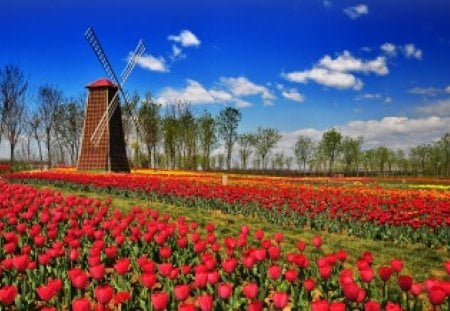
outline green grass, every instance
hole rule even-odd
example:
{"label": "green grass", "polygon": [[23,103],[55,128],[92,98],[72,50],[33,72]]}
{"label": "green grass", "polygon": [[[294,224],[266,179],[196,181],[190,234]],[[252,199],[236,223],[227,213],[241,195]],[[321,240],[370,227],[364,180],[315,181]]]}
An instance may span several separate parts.
{"label": "green grass", "polygon": [[195,221],[202,225],[212,221],[216,226],[216,234],[219,240],[228,235],[237,235],[242,225],[247,224],[253,232],[258,229],[264,230],[267,237],[272,237],[275,232],[281,232],[285,235],[284,250],[294,249],[296,241],[301,240],[308,242],[316,235],[321,235],[324,241],[321,251],[313,250],[311,245],[307,249],[307,254],[317,254],[333,252],[344,248],[349,254],[348,264],[353,267],[361,254],[365,251],[373,252],[375,258],[374,263],[375,268],[384,265],[388,265],[390,260],[397,257],[404,261],[405,265],[403,272],[413,275],[416,281],[422,281],[429,277],[445,278],[446,274],[442,264],[450,258],[450,252],[444,247],[437,249],[431,249],[423,245],[414,245],[405,243],[399,244],[388,241],[377,241],[359,238],[343,234],[336,234],[319,231],[299,229],[292,226],[275,225],[258,218],[232,214],[226,214],[216,210],[203,209],[199,207],[192,208],[182,207],[133,198],[128,198],[100,193],[69,190],[65,188],[50,186],[34,185],[39,188],[48,188],[59,191],[65,195],[73,195],[104,199],[111,196],[112,201],[112,207],[126,212],[135,206],[157,210],[161,213],[168,213],[173,219],[183,215],[188,221]]}

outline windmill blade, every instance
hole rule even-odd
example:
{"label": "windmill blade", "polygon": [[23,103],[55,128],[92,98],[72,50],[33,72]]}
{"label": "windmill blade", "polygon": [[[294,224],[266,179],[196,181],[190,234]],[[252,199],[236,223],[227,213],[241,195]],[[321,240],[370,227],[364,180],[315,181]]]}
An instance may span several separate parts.
{"label": "windmill blade", "polygon": [[[120,92],[125,102],[126,108],[130,110],[129,102],[126,94],[123,90],[122,87],[128,78],[131,72],[134,68],[139,59],[145,51],[145,46],[142,39],[140,39],[134,51],[130,57],[126,66],[121,74],[121,81],[119,82],[117,77],[92,27],[89,27],[85,34],[85,37],[99,60],[108,76],[112,79],[119,89],[116,93],[111,101],[108,105],[108,108],[102,116],[99,123],[91,136],[91,141],[98,144],[108,123],[106,121],[110,119],[117,108],[118,104],[118,93]],[[129,115],[134,115],[131,111]]]}
{"label": "windmill blade", "polygon": [[84,36],[90,45],[101,64],[109,77],[114,83],[118,85],[119,83],[117,77],[114,72],[110,63],[92,27],[89,27]]}
{"label": "windmill blade", "polygon": [[134,67],[141,57],[145,50],[145,46],[142,39],[140,39],[135,50],[129,59],[127,65],[124,69],[121,74],[122,83],[121,84],[123,85],[125,81],[126,81]]}

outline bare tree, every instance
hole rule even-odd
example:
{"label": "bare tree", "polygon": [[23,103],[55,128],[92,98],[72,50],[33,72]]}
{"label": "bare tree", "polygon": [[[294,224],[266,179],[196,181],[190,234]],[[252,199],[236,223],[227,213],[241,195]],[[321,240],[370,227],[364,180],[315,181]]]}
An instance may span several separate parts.
{"label": "bare tree", "polygon": [[241,161],[242,169],[246,170],[248,165],[248,160],[253,151],[252,148],[254,147],[256,140],[255,134],[251,133],[246,133],[239,135],[238,139],[239,147],[239,154]]}
{"label": "bare tree", "polygon": [[40,115],[38,111],[34,111],[30,113],[27,119],[27,125],[26,125],[29,129],[32,136],[36,141],[38,146],[39,158],[41,165],[43,162],[42,148],[41,141],[41,127],[42,123],[40,117]]}
{"label": "bare tree", "polygon": [[65,160],[64,151],[67,150],[71,164],[75,163],[78,157],[78,151],[81,139],[84,114],[82,99],[84,97],[80,96],[79,98],[72,98],[65,101],[65,102],[58,106],[55,118],[56,122],[53,130],[54,132],[55,138],[59,148],[59,160],[60,162]]}
{"label": "bare tree", "polygon": [[266,158],[269,153],[275,146],[281,138],[281,136],[277,129],[271,128],[266,128],[258,127],[256,135],[255,146],[256,154],[260,157],[261,161],[262,169],[266,169],[267,160]]}
{"label": "bare tree", "polygon": [[227,169],[230,170],[231,168],[231,158],[233,146],[238,138],[237,128],[242,117],[241,113],[237,108],[228,107],[221,110],[217,118],[217,123],[219,136],[224,140],[226,152],[226,157]]}
{"label": "bare tree", "polygon": [[202,154],[203,161],[202,162],[202,166],[203,170],[210,170],[210,159],[211,151],[214,147],[217,142],[216,127],[216,123],[214,119],[209,112],[205,112],[198,119],[198,138],[200,143],[200,147]]}
{"label": "bare tree", "polygon": [[303,164],[303,174],[305,174],[306,170],[306,165],[307,161],[311,158],[313,151],[312,145],[313,145],[311,138],[301,135],[300,135],[297,140],[294,147],[294,152],[297,162],[299,169]]}
{"label": "bare tree", "polygon": [[38,106],[40,119],[42,123],[43,129],[45,134],[47,149],[48,162],[49,168],[52,164],[51,151],[52,131],[54,130],[56,115],[59,106],[62,102],[63,99],[63,95],[61,91],[55,87],[46,85],[39,88],[38,95]]}
{"label": "bare tree", "polygon": [[16,147],[20,133],[22,129],[22,118],[24,115],[26,109],[25,102],[25,95],[28,85],[23,72],[18,66],[12,65],[7,65],[3,68],[0,68],[0,85],[1,133],[5,134],[10,143],[10,161],[11,169],[13,168],[15,147]]}
{"label": "bare tree", "polygon": [[[160,136],[161,121],[160,112],[160,108],[161,106],[153,101],[150,93],[146,94],[138,113],[139,122],[141,126],[141,135],[144,143],[147,149],[148,157],[148,163],[149,167],[156,168],[157,164],[157,146]],[[153,159],[153,165],[151,164]]]}

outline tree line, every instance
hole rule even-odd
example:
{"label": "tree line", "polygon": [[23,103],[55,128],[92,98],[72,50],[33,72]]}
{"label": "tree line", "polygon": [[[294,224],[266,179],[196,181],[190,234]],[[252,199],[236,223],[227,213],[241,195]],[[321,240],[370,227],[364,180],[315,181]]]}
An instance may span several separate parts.
{"label": "tree line", "polygon": [[[206,110],[196,115],[188,103],[181,101],[162,106],[156,103],[149,92],[142,98],[136,93],[131,98],[132,109],[123,109],[123,126],[128,156],[133,167],[198,170],[226,170],[294,172],[303,174],[324,175],[343,174],[347,176],[368,175],[426,175],[449,178],[450,164],[450,133],[443,135],[439,140],[411,148],[406,152],[402,150],[394,150],[385,146],[363,150],[364,137],[348,137],[333,128],[324,132],[320,140],[315,141],[305,136],[299,136],[289,152],[274,152],[282,136],[276,128],[259,127],[253,132],[239,133],[238,128],[242,118],[241,110],[231,107],[225,107],[215,116]],[[16,159],[24,163],[44,163],[50,167],[56,165],[76,165],[82,135],[85,95],[74,98],[66,97],[56,85],[42,85],[32,97],[28,93],[28,82],[19,66],[5,65],[0,70],[0,138],[8,141],[10,148],[10,163],[12,168]],[[138,123],[133,122],[129,111],[136,111]]]}

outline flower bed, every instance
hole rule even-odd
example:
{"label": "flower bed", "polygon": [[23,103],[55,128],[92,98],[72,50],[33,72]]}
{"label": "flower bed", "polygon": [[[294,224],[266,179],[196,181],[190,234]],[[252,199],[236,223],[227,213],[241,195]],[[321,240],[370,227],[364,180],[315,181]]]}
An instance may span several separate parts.
{"label": "flower bed", "polygon": [[[214,222],[201,227],[196,222],[188,222],[182,217],[175,219],[152,210],[135,207],[128,213],[110,209],[110,202],[72,196],[64,197],[59,193],[48,190],[40,191],[28,186],[10,184],[0,181],[0,251],[1,269],[0,308],[25,310],[37,308],[44,310],[66,309],[79,310],[260,310],[264,308],[276,310],[290,309],[301,310],[380,310],[423,309],[425,305],[441,306],[444,311],[450,295],[450,281],[443,279],[427,279],[421,284],[404,272],[402,259],[393,258],[388,262],[377,262],[376,256],[368,252],[360,254],[349,254],[343,249],[328,253],[322,252],[322,238],[318,236],[309,242],[299,240],[295,251],[285,251],[282,232],[268,237],[263,230],[252,231],[246,224],[237,232],[220,240],[216,238]],[[443,268],[450,275],[450,262],[442,258]],[[356,266],[348,266],[349,256],[358,258]]]}
{"label": "flower bed", "polygon": [[271,178],[257,184],[225,185],[210,181],[211,175],[205,181],[198,177],[194,180],[189,178],[166,175],[146,176],[123,174],[94,174],[74,172],[73,173],[50,172],[31,172],[9,174],[4,177],[17,181],[25,182],[30,181],[77,187],[87,190],[114,192],[129,196],[139,196],[173,204],[219,209],[226,213],[237,213],[262,217],[276,223],[289,223],[301,228],[306,227],[333,232],[345,232],[356,236],[378,240],[390,240],[418,242],[434,247],[449,246],[450,204],[450,192],[362,187],[316,186],[287,183],[279,180],[273,183],[277,187],[271,187]]}

